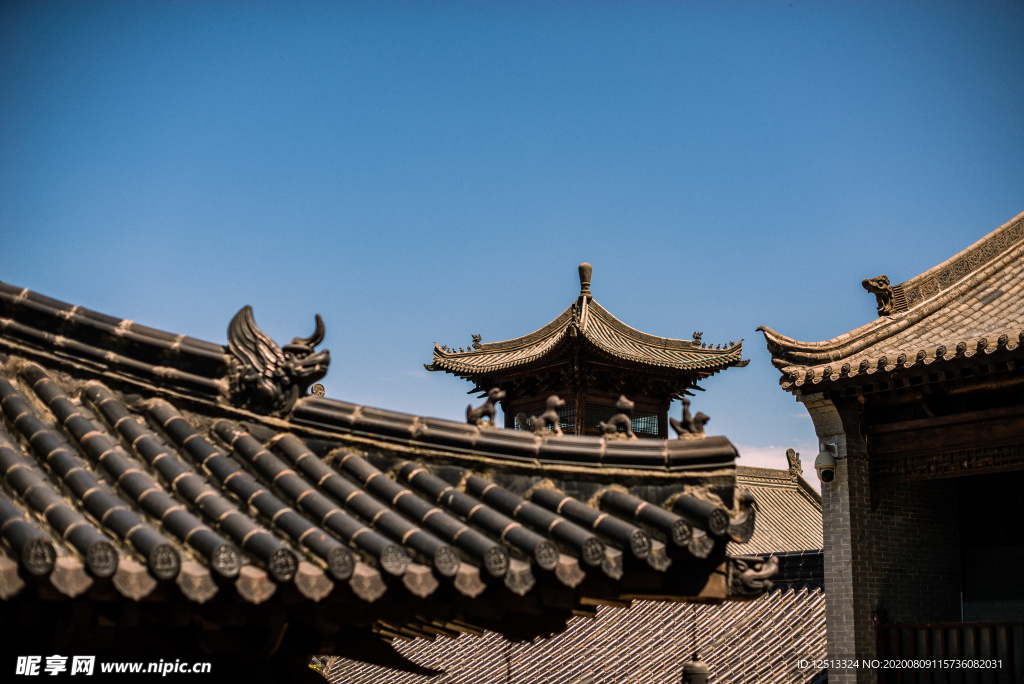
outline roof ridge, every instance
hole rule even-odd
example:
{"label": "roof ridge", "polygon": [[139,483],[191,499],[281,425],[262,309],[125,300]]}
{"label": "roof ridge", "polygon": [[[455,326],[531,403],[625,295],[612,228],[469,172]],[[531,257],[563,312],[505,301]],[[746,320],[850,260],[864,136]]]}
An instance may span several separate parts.
{"label": "roof ridge", "polygon": [[522,336],[501,341],[481,343],[480,349],[473,349],[460,355],[493,351],[517,349],[528,345],[557,333],[568,326],[572,319],[572,304],[554,319],[537,330]]}
{"label": "roof ridge", "polygon": [[[713,350],[710,346],[703,348],[688,340],[681,340],[674,338],[661,338],[645,333],[625,324],[593,300],[592,305],[596,308],[596,316],[591,316],[590,320],[596,320],[603,324],[614,333],[623,334],[634,339],[637,343],[659,348],[664,351],[685,351],[698,357],[688,363],[694,364],[712,364],[740,362],[742,354],[742,341],[726,349]],[[590,324],[581,331],[585,339],[603,352],[615,356],[651,366],[672,367],[669,363],[628,353],[621,348],[612,348],[602,340],[599,334],[600,328]],[[674,345],[661,344],[665,342],[678,342],[686,344]]]}
{"label": "roof ridge", "polygon": [[1024,245],[1024,212],[1022,212],[972,244],[941,263],[901,283],[897,287],[903,288],[909,309],[951,287],[973,273],[979,271],[988,263],[1011,250],[1016,246],[1018,250]]}
{"label": "roof ridge", "polygon": [[46,296],[28,288],[21,288],[0,280],[0,314],[15,307],[29,308],[63,326],[72,325],[91,329],[130,341],[180,351],[190,348],[207,353],[228,353],[227,346],[143,325],[129,319],[121,319],[84,307]]}
{"label": "roof ridge", "polygon": [[736,464],[736,471],[737,484],[745,486],[769,486],[780,489],[793,489],[799,492],[820,508],[822,503],[821,496],[802,475],[794,477],[790,470],[784,469],[769,468],[758,466],[747,466]]}
{"label": "roof ridge", "polygon": [[749,466],[737,464],[736,468],[737,472],[737,477],[743,476],[748,477],[774,477],[787,484],[793,483],[791,472],[787,469],[772,468],[760,466]]}
{"label": "roof ridge", "polygon": [[[686,349],[690,351],[705,352],[710,349],[703,349],[691,339],[660,337],[641,331],[625,323],[612,314],[595,300],[591,299],[591,308],[596,314],[597,318],[617,331],[628,336],[635,337],[638,341],[653,345],[658,345],[664,348]],[[729,348],[741,348],[743,341]],[[665,344],[667,343],[679,343],[677,344]]]}
{"label": "roof ridge", "polygon": [[[776,366],[783,367],[796,364],[815,365],[849,357],[882,340],[893,336],[930,316],[973,290],[990,276],[1000,271],[1024,254],[1024,211],[980,240],[938,265],[896,286],[907,298],[908,309],[888,316],[881,316],[855,329],[831,339],[817,342],[807,342],[788,337],[764,325],[757,328],[763,334]],[[913,298],[906,292],[909,283]],[[1001,252],[991,251],[1002,246]],[[937,281],[943,277],[944,286]],[[924,299],[923,290],[929,294]]]}

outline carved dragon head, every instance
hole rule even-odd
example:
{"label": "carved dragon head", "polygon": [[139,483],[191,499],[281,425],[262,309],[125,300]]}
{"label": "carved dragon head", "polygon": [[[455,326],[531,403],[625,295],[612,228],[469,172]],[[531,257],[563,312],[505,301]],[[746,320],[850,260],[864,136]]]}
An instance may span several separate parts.
{"label": "carved dragon head", "polygon": [[871,278],[867,278],[862,281],[862,286],[868,291],[874,294],[876,298],[876,305],[879,316],[883,316],[892,315],[894,306],[893,299],[894,292],[888,277],[884,274]]}
{"label": "carved dragon head", "polygon": [[736,597],[756,597],[770,590],[774,584],[770,579],[777,574],[779,569],[778,559],[773,556],[766,557],[752,556],[738,556],[729,559],[729,595]]}
{"label": "carved dragon head", "polygon": [[299,397],[307,393],[309,386],[326,375],[330,361],[329,351],[325,350],[318,352],[314,348],[324,340],[325,330],[321,316],[315,315],[316,326],[312,335],[304,338],[296,337],[282,349],[256,325],[251,306],[246,305],[234,316],[228,328],[228,344],[232,359],[228,377],[230,399],[233,404],[255,411],[279,415],[287,414]]}

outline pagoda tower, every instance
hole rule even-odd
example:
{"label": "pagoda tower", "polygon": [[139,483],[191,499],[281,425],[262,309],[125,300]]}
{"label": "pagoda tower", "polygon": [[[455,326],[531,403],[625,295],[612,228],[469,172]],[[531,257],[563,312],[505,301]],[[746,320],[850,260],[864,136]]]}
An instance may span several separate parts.
{"label": "pagoda tower", "polygon": [[621,410],[615,407],[621,395],[633,402],[632,429],[638,437],[667,438],[668,406],[700,381],[726,368],[746,366],[750,361],[741,358],[742,342],[713,346],[702,342],[700,332],[688,340],[657,337],[637,330],[621,322],[594,300],[590,289],[592,266],[585,262],[579,266],[580,292],[575,301],[553,321],[533,333],[503,342],[481,343],[479,335],[474,335],[472,347],[464,351],[434,344],[433,363],[424,367],[432,371],[444,371],[471,381],[482,394],[497,386],[506,394],[501,402],[506,428],[528,429],[530,418],[544,411],[550,395],[557,395],[565,402],[558,410],[562,430],[579,435],[599,435],[599,426]]}

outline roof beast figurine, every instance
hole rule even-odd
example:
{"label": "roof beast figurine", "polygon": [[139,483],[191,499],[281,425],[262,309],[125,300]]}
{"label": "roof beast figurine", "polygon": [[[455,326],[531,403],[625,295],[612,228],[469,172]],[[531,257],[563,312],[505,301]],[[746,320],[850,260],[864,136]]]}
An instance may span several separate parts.
{"label": "roof beast figurine", "polygon": [[[487,392],[486,402],[479,407],[473,408],[472,405],[468,405],[466,411],[467,423],[481,427],[487,426],[494,427],[496,403],[504,399],[507,394],[499,388],[493,388]],[[483,418],[487,418],[489,422],[485,422]]]}
{"label": "roof beast figurine", "polygon": [[326,349],[317,353],[314,348],[324,340],[325,328],[320,315],[315,316],[316,327],[312,335],[305,338],[296,337],[282,349],[255,324],[252,306],[246,305],[231,320],[228,330],[228,344],[232,358],[228,378],[231,403],[254,411],[285,415],[290,412],[297,399],[307,393],[309,386],[326,375],[330,361],[329,353]]}

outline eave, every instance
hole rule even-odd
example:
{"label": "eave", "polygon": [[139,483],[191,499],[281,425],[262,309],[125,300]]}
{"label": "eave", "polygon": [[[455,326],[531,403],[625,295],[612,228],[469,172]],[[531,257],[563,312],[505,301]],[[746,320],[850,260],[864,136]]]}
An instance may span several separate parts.
{"label": "eave", "polygon": [[432,364],[424,366],[429,370],[441,370],[471,380],[543,366],[553,361],[568,344],[589,343],[596,350],[621,364],[668,373],[710,374],[727,367],[747,365],[742,358],[742,342],[726,344],[724,349],[714,349],[698,341],[656,337],[632,328],[615,318],[588,295],[581,295],[576,302],[550,323],[533,333],[507,341],[479,344],[478,348],[460,351],[449,350],[435,343]]}
{"label": "eave", "polygon": [[1024,214],[1020,214],[971,246],[933,268],[892,288],[891,312],[834,339],[820,342],[802,342],[781,334],[765,326],[758,328],[764,335],[774,365],[780,369],[782,387],[793,392],[819,391],[837,384],[868,382],[871,375],[891,376],[914,368],[913,374],[930,365],[934,371],[954,360],[983,359],[993,354],[1009,360],[1019,359],[1024,330]]}

